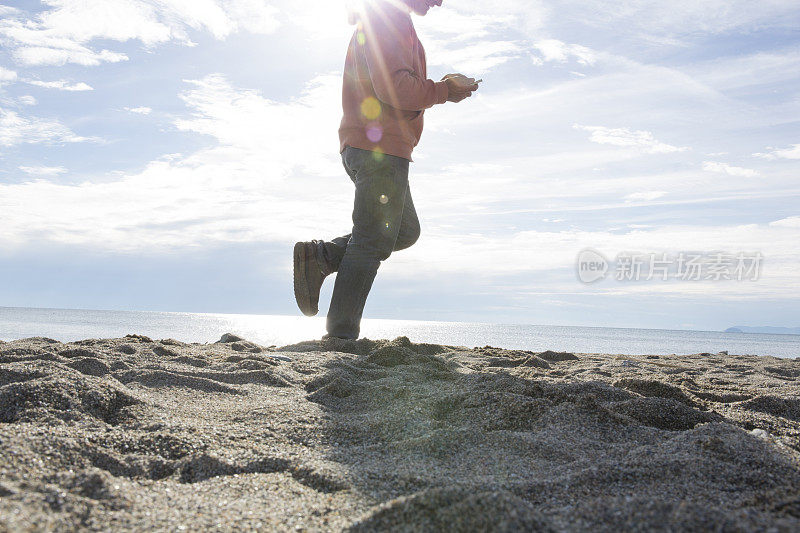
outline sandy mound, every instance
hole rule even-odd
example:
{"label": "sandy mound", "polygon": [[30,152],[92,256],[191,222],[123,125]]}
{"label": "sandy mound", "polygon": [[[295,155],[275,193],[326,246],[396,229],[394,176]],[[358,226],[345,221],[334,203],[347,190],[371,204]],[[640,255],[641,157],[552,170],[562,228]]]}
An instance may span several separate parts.
{"label": "sandy mound", "polygon": [[270,350],[228,334],[216,344],[188,345],[170,339],[155,341],[141,336],[63,344],[44,337],[0,344],[0,530],[199,530],[210,528],[225,530],[481,531],[754,530],[800,530],[800,361],[712,354],[682,357],[593,355],[415,344],[403,337],[390,341],[312,341]]}

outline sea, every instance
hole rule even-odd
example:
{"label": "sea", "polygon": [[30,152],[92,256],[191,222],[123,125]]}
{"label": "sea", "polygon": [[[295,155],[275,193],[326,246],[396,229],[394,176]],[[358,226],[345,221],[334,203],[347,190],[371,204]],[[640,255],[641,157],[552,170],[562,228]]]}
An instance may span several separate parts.
{"label": "sea", "polygon": [[[732,333],[709,331],[641,329],[569,326],[363,319],[361,336],[373,339],[392,339],[399,336],[407,336],[411,341],[469,347],[495,346],[504,348],[538,351],[548,350],[581,353],[603,353],[633,355],[655,355],[717,353],[765,355],[783,358],[800,358],[800,335],[743,333]],[[8,341],[32,337],[46,337],[65,342],[94,338],[116,338],[131,334],[145,335],[154,339],[170,338],[189,343],[214,343],[225,333],[233,333],[264,346],[284,346],[307,340],[319,339],[325,332],[324,318],[294,316],[125,311],[77,310],[0,307],[0,340]]]}

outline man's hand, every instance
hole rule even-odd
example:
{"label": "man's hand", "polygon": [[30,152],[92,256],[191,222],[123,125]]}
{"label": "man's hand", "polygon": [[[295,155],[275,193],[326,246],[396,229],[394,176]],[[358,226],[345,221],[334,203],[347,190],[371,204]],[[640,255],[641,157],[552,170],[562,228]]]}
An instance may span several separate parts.
{"label": "man's hand", "polygon": [[447,84],[448,90],[448,101],[458,103],[471,96],[479,87],[474,78],[469,78],[461,74],[448,74],[441,79]]}

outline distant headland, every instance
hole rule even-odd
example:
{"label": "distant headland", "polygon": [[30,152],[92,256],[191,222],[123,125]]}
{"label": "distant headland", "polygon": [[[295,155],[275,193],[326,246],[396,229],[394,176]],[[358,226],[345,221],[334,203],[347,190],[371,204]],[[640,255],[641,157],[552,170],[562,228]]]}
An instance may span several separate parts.
{"label": "distant headland", "polygon": [[787,334],[800,335],[800,327],[791,328],[787,327],[759,326],[761,327],[743,326],[735,326],[725,330],[726,333],[750,333],[773,334]]}

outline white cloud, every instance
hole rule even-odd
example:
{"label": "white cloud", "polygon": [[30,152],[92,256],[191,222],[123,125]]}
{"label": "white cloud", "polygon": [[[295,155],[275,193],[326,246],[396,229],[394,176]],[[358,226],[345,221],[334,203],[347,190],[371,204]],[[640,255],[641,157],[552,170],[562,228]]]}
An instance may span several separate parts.
{"label": "white cloud", "polygon": [[50,143],[69,143],[86,141],[90,139],[76,135],[67,127],[58,121],[32,117],[24,117],[13,111],[0,108],[0,146],[9,147],[21,144]]}
{"label": "white cloud", "polygon": [[[266,99],[257,91],[236,89],[221,75],[210,75],[200,80],[187,81],[194,87],[180,96],[193,112],[193,118],[176,120],[176,126],[181,130],[205,134],[216,138],[221,145],[247,151],[248,157],[264,158],[263,164],[276,170],[277,174],[298,166],[318,170],[330,167],[331,153],[336,153],[338,145],[336,133],[341,117],[341,74],[330,74],[313,79],[302,91],[301,96],[286,103],[280,103]],[[317,153],[319,158],[308,156]]]}
{"label": "white cloud", "polygon": [[[552,9],[551,5],[540,0],[494,0],[488,9],[486,0],[458,0],[460,1],[445,4],[453,9],[472,17],[477,17],[484,25],[495,24],[502,24],[502,29],[507,32],[508,28],[513,28],[524,34],[532,35],[540,32],[547,22]],[[444,8],[441,14],[444,19],[449,15],[449,9]]]}
{"label": "white cloud", "polygon": [[754,156],[766,159],[788,159],[795,160],[800,159],[800,144],[795,144],[791,147],[786,149],[776,149],[768,148],[772,151],[765,153],[755,153]]}
{"label": "white cloud", "polygon": [[59,175],[67,172],[67,169],[63,167],[29,166],[20,166],[19,169],[27,174],[34,176],[41,176],[50,177]]}
{"label": "white cloud", "polygon": [[513,15],[502,8],[488,9],[465,2],[460,2],[454,7],[447,5],[442,8],[432,9],[427,16],[415,19],[415,26],[426,48],[429,65],[445,67],[449,71],[457,71],[473,76],[481,75],[500,65],[519,57],[524,52],[525,46],[523,40],[513,40],[508,28],[515,23]]}
{"label": "white cloud", "polygon": [[41,87],[73,92],[78,91],[91,91],[95,89],[83,82],[71,84],[65,80],[50,81],[30,80],[25,80],[28,84]]}
{"label": "white cloud", "polygon": [[14,18],[0,20],[0,34],[10,46],[15,60],[26,65],[59,65],[75,63],[87,66],[126,60],[125,54],[104,49],[98,50],[91,48],[91,42],[98,40],[126,41],[137,40],[148,47],[171,41],[190,44],[188,30],[207,31],[220,40],[239,30],[257,33],[271,33],[277,26],[276,9],[265,0],[161,0],[154,2],[139,0],[45,0],[50,8],[26,20],[19,12]]}
{"label": "white cloud", "polygon": [[664,191],[645,191],[643,192],[632,193],[625,196],[624,199],[631,202],[638,201],[643,201],[648,202],[664,197],[668,193]]}
{"label": "white cloud", "polygon": [[[256,34],[269,34],[273,32],[278,28],[279,24],[277,17],[279,9],[266,0],[224,0],[221,5],[226,11],[228,16],[235,25],[236,29],[241,29]],[[289,2],[293,5],[297,2]],[[330,24],[330,19],[326,21]]]}
{"label": "white cloud", "polygon": [[152,112],[152,108],[143,106],[139,107],[125,107],[124,109],[129,112],[131,113],[144,115],[148,115]]}
{"label": "white cloud", "polygon": [[30,95],[23,95],[18,98],[18,100],[21,104],[30,106],[38,104],[36,98]]}
{"label": "white cloud", "polygon": [[722,173],[738,177],[756,177],[760,175],[756,170],[740,167],[732,166],[726,163],[710,161],[705,161],[702,165],[703,170],[710,172]]}
{"label": "white cloud", "polygon": [[445,66],[458,72],[464,72],[471,76],[482,75],[493,68],[509,61],[518,56],[522,49],[520,45],[511,41],[479,41],[469,45],[430,40],[427,45],[430,50],[429,63],[436,66]]}
{"label": "white cloud", "polygon": [[575,44],[568,44],[555,39],[547,39],[534,42],[533,47],[539,52],[540,56],[533,56],[535,62],[539,64],[552,61],[562,63],[575,59],[578,63],[588,66],[594,65],[597,60],[597,54],[589,48]]}
{"label": "white cloud", "polygon": [[787,218],[776,221],[770,223],[770,226],[791,228],[800,229],[800,216],[787,217]]}
{"label": "white cloud", "polygon": [[[746,0],[708,0],[701,2],[689,0],[675,0],[668,2],[653,0],[640,0],[623,4],[613,0],[564,0],[545,2],[538,0],[497,0],[490,3],[480,0],[461,0],[456,3],[447,3],[445,8],[432,10],[429,15],[419,20],[418,26],[439,25],[446,31],[452,30],[449,38],[458,38],[460,29],[466,39],[489,39],[492,35],[497,40],[508,40],[519,36],[541,42],[555,62],[574,45],[561,45],[561,41],[544,39],[558,33],[612,35],[615,43],[619,43],[621,53],[636,54],[639,44],[675,47],[687,47],[687,41],[709,35],[738,32],[747,32],[768,28],[781,28],[794,29],[799,11],[793,0],[769,0],[757,3]],[[595,54],[586,54],[587,49],[573,48],[574,58],[589,62]],[[538,54],[533,58],[544,61]]]}
{"label": "white cloud", "polygon": [[621,35],[638,35],[642,38],[658,38],[659,42],[668,42],[670,38],[686,38],[701,35],[757,30],[766,26],[792,28],[796,26],[797,4],[791,0],[769,0],[755,3],[748,0],[705,0],[701,2],[690,0],[673,0],[666,2],[655,0],[642,0],[622,4],[613,0],[595,0],[589,4],[582,0],[561,0],[557,16],[569,23],[613,30]]}
{"label": "white cloud", "polygon": [[742,55],[727,56],[694,63],[681,68],[694,77],[720,90],[742,92],[743,89],[768,86],[771,90],[771,85],[796,81],[800,70],[800,49],[794,48],[790,48],[767,52],[760,52]]}
{"label": "white cloud", "polygon": [[321,0],[306,0],[299,2],[292,0],[273,0],[272,4],[277,8],[281,22],[285,21],[290,25],[296,26],[302,33],[305,39],[312,41],[327,40],[334,40],[345,44],[352,34],[354,28],[347,23],[347,16],[346,5],[350,0],[341,1]]}
{"label": "white cloud", "polygon": [[[409,264],[425,264],[425,277],[480,274],[482,279],[489,280],[491,290],[505,291],[502,280],[505,276],[529,275],[528,291],[576,292],[586,288],[573,279],[575,260],[579,251],[588,248],[597,249],[611,259],[622,252],[678,255],[682,252],[763,254],[765,265],[759,282],[729,282],[699,283],[691,281],[650,284],[612,284],[591,287],[591,291],[608,290],[623,294],[638,293],[651,296],[658,293],[685,294],[695,293],[710,296],[762,298],[795,298],[800,287],[800,275],[795,267],[800,258],[796,244],[796,228],[757,224],[742,225],[718,225],[701,227],[694,225],[664,225],[619,231],[603,230],[588,231],[584,230],[547,231],[533,230],[487,234],[445,232],[437,228],[428,231],[426,237],[381,267],[385,279],[419,279],[420,273],[409,268]],[[554,288],[550,280],[539,282],[541,271],[561,272],[561,286]],[[516,280],[511,288],[516,295],[527,291],[523,284]]]}
{"label": "white cloud", "polygon": [[432,9],[427,16],[416,24],[428,31],[447,34],[449,39],[458,41],[471,40],[486,37],[492,30],[505,27],[510,21],[509,16],[484,9],[479,12],[465,14],[459,11],[464,6],[460,5],[455,8],[446,5],[440,9]]}
{"label": "white cloud", "polygon": [[[129,60],[125,54],[117,53],[104,49],[98,52],[93,51],[86,47],[75,43],[63,40],[62,47],[32,46],[22,46],[13,50],[12,57],[18,62],[27,66],[36,66],[45,65],[62,66],[68,63],[73,63],[85,66],[95,66],[105,62],[115,63]],[[0,27],[0,35],[2,32],[2,27]]]}
{"label": "white cloud", "polygon": [[16,81],[18,76],[16,72],[5,68],[0,65],[0,84],[7,82],[11,82]]}
{"label": "white cloud", "polygon": [[585,131],[591,133],[589,141],[600,144],[605,144],[624,147],[632,147],[640,149],[646,153],[657,154],[661,154],[686,151],[688,147],[677,147],[658,141],[651,132],[638,130],[632,131],[626,128],[610,128],[599,126],[587,126],[576,124],[573,127],[578,130]]}
{"label": "white cloud", "polygon": [[143,172],[76,184],[60,184],[41,180],[15,184],[0,184],[4,207],[0,212],[0,242],[14,247],[34,239],[123,251],[211,245],[215,243],[285,241],[309,238],[339,226],[346,234],[350,212],[340,207],[352,202],[352,184],[341,169],[336,131],[340,116],[340,73],[321,77],[308,84],[299,97],[283,103],[264,98],[258,91],[237,89],[219,74],[188,82],[193,87],[181,95],[192,115],[175,122],[181,130],[206,134],[216,138],[216,145],[187,155],[170,155],[149,163]]}
{"label": "white cloud", "polygon": [[[485,163],[479,163],[485,154],[494,153],[498,145],[489,145],[480,150],[469,148],[460,150],[459,158],[473,163],[435,167],[422,173],[415,164],[414,174],[415,203],[428,221],[455,226],[463,231],[519,225],[519,221],[533,215],[557,214],[562,217],[568,212],[573,221],[585,220],[591,211],[637,217],[636,213],[624,211],[633,205],[666,206],[688,213],[715,202],[747,202],[757,198],[779,198],[800,194],[796,186],[792,189],[766,189],[763,181],[719,179],[714,176],[706,176],[691,167],[678,172],[654,172],[652,165],[636,151],[610,148],[580,151],[572,150],[535,157],[488,158]],[[653,213],[663,213],[667,208],[662,206]],[[697,196],[697,190],[704,190],[703,196]]]}

